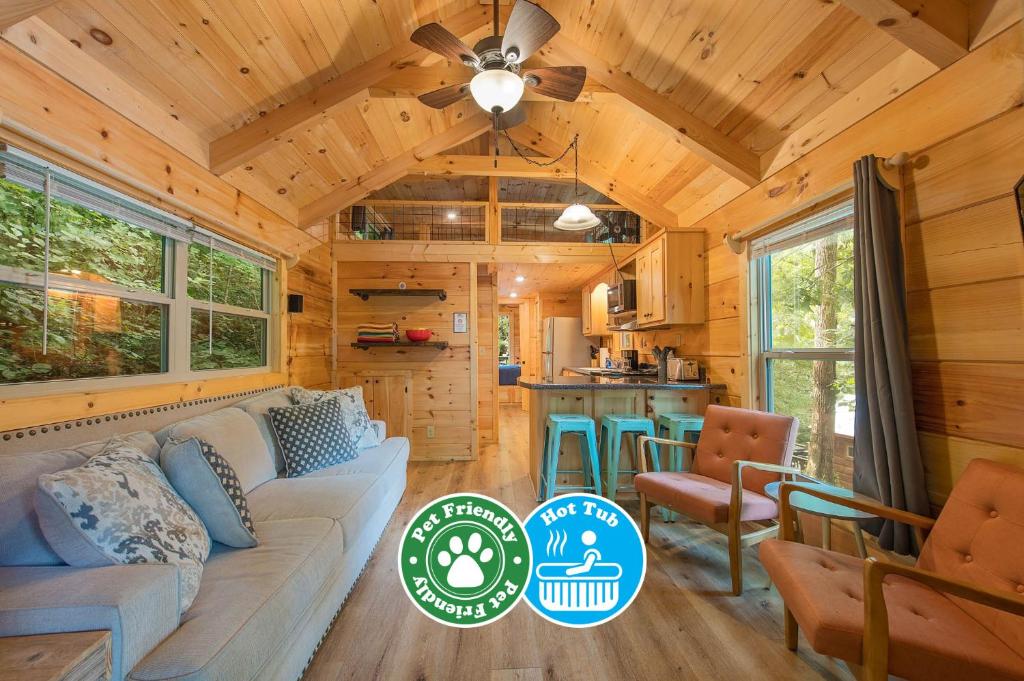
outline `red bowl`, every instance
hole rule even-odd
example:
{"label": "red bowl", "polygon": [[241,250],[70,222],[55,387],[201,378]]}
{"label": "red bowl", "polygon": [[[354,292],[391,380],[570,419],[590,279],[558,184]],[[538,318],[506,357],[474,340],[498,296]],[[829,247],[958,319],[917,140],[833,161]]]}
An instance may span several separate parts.
{"label": "red bowl", "polygon": [[410,342],[424,342],[430,340],[433,334],[432,330],[428,329],[408,329],[405,333]]}

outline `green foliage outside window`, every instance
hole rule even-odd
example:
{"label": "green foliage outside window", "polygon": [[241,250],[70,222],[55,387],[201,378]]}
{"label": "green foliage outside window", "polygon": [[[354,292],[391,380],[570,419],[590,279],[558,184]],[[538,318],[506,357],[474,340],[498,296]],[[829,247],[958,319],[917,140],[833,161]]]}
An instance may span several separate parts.
{"label": "green foliage outside window", "polygon": [[498,322],[498,349],[499,363],[504,364],[508,364],[510,360],[511,345],[510,315],[499,315]]}
{"label": "green foliage outside window", "polygon": [[[845,230],[805,244],[766,256],[769,270],[770,350],[813,349],[850,349],[854,346],[853,230]],[[854,377],[852,360],[786,358],[768,360],[769,390],[774,411],[798,417],[801,421],[797,439],[797,463],[809,474],[832,483],[849,486],[851,481],[844,445],[852,439],[852,417],[854,406]]]}
{"label": "green foliage outside window", "polygon": [[263,310],[263,270],[255,264],[198,243],[194,243],[189,245],[188,286],[188,294],[191,299],[205,301],[209,299],[210,265],[212,254],[213,292],[213,302],[257,310]]}
{"label": "green foliage outside window", "polygon": [[213,341],[211,350],[209,333],[210,315],[209,310],[193,309],[191,317],[191,369],[196,370],[259,367],[266,365],[265,353],[267,325],[266,320],[217,312],[213,312]]}

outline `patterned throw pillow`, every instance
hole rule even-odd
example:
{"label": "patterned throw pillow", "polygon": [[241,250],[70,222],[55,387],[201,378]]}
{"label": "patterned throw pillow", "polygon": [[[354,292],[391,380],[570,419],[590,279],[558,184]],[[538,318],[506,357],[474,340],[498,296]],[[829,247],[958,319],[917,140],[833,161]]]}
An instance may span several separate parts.
{"label": "patterned throw pillow", "polygon": [[249,509],[247,499],[234,469],[226,459],[218,454],[215,448],[205,441],[197,438],[190,438],[183,441],[168,440],[160,456],[160,464],[173,487],[199,515],[213,540],[232,547],[247,548],[256,546],[258,542]]}
{"label": "patterned throw pillow", "polygon": [[198,592],[204,564],[211,547],[210,537],[197,515],[173,489],[154,460],[136,448],[113,439],[101,452],[79,467],[39,476],[35,504],[43,534],[56,552],[67,564],[78,567],[91,567],[117,564],[164,563],[177,565],[180,573],[180,613],[188,609]]}
{"label": "patterned throw pillow", "polygon": [[366,407],[361,386],[331,391],[312,390],[296,386],[289,389],[289,396],[294,404],[311,404],[327,399],[334,399],[338,401],[342,409],[342,418],[351,435],[356,441],[356,449],[361,450],[381,444],[376,431],[372,426]]}
{"label": "patterned throw pillow", "polygon": [[280,408],[274,406],[268,410],[277,438],[285,457],[287,477],[297,477],[346,461],[352,460],[358,457],[355,441],[349,434],[342,418],[340,403],[334,399],[325,399],[311,404]]}

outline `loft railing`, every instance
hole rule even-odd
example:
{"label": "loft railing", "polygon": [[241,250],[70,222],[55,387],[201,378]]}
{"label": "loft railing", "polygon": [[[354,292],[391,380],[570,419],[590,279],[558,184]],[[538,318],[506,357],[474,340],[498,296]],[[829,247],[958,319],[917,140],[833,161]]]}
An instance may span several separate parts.
{"label": "loft railing", "polygon": [[423,242],[440,243],[595,243],[608,242],[626,244],[641,243],[645,225],[639,216],[620,206],[613,204],[592,205],[594,211],[603,223],[593,230],[570,232],[556,229],[553,224],[565,208],[565,204],[521,203],[498,203],[493,206],[487,202],[471,201],[422,201],[379,200],[361,202],[338,214],[336,218],[325,223],[325,230],[333,222],[338,240]]}

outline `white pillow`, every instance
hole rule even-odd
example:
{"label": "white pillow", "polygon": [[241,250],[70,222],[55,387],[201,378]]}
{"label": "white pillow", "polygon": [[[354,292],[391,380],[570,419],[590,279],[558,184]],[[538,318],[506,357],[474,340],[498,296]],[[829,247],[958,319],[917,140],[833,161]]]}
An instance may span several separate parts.
{"label": "white pillow", "polygon": [[342,420],[352,437],[357,438],[356,449],[361,450],[379,445],[380,441],[376,429],[372,427],[363,396],[362,387],[358,386],[332,391],[311,390],[296,386],[289,389],[289,394],[294,404],[310,404],[326,399],[337,399],[342,409]]}
{"label": "white pillow", "polygon": [[180,576],[179,612],[183,612],[191,605],[199,590],[204,563],[210,553],[211,541],[206,529],[192,508],[175,492],[154,460],[138,449],[118,440],[112,440],[104,450],[80,466],[39,476],[35,504],[42,532],[57,554],[69,565],[80,567],[144,563],[163,563],[177,565]]}

